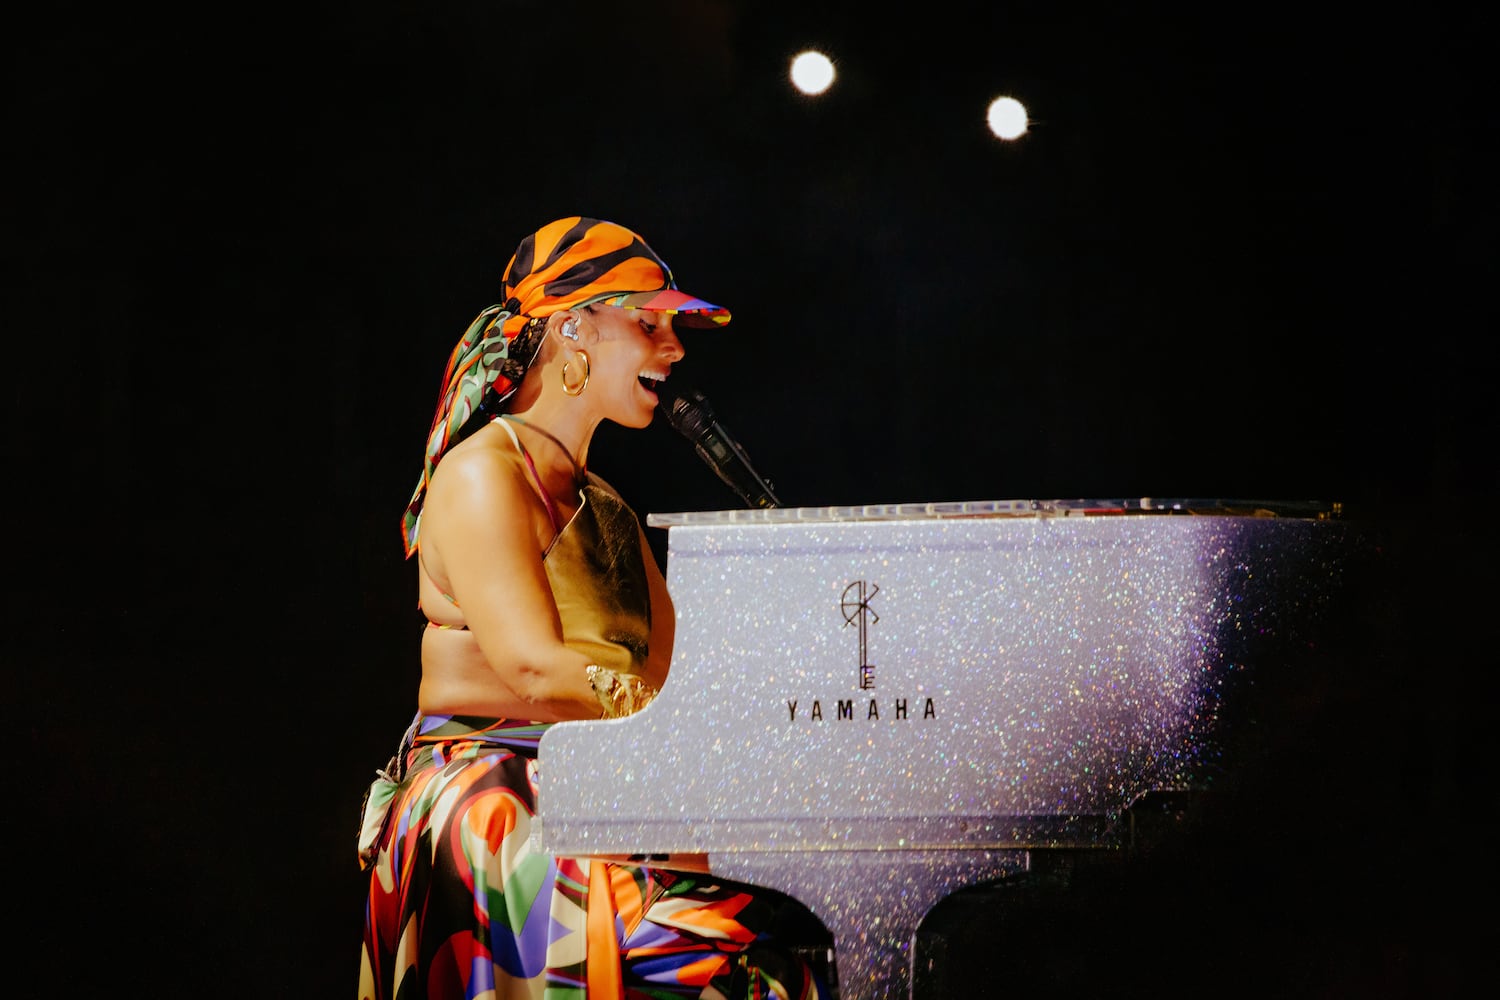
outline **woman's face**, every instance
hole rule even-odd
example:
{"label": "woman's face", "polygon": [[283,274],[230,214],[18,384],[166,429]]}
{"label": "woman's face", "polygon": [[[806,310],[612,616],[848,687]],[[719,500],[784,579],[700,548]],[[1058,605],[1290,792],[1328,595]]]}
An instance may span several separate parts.
{"label": "woman's face", "polygon": [[639,428],[650,424],[658,402],[654,384],[666,378],[673,364],[686,354],[672,327],[672,314],[597,304],[589,313],[597,328],[597,337],[589,348],[591,376],[587,392],[600,391],[606,417],[624,426]]}

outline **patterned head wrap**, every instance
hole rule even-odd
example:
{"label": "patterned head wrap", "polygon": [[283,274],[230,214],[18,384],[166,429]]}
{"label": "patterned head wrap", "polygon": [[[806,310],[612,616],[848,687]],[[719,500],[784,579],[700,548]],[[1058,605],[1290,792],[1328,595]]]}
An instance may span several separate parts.
{"label": "patterned head wrap", "polygon": [[674,327],[711,328],[729,323],[729,311],[679,291],[668,267],[638,234],[615,223],[582,217],[569,217],[549,223],[521,241],[503,276],[505,300],[480,312],[452,352],[445,371],[440,398],[428,437],[422,475],[403,516],[403,538],[407,557],[415,551],[422,503],[436,464],[482,403],[496,409],[516,392],[542,341],[544,326],[539,321],[556,312],[596,303],[675,314]]}

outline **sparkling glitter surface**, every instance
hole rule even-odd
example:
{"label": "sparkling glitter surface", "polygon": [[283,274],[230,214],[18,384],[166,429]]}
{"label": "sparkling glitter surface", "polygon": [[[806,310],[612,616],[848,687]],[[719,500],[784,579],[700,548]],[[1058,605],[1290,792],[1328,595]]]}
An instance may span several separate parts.
{"label": "sparkling glitter surface", "polygon": [[1119,816],[1146,791],[1192,789],[1217,768],[1216,727],[1225,695],[1270,635],[1317,614],[1338,583],[1347,532],[1339,521],[1314,518],[1134,512],[1117,516],[972,515],[710,519],[670,527],[668,578],[680,618],[670,680],[650,707],[629,719],[556,725],[541,745],[540,841],[556,854],[709,852],[715,872],[784,890],[808,906],[834,931],[845,998],[905,995],[904,956],[921,915],[949,890],[1024,867],[1029,849],[1115,846]]}

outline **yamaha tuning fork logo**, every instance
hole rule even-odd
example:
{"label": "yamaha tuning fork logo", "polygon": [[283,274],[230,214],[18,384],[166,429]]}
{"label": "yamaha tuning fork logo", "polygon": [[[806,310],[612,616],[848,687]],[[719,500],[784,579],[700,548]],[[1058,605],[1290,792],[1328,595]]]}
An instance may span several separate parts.
{"label": "yamaha tuning fork logo", "polygon": [[[872,605],[881,588],[876,583],[860,579],[848,584],[842,591],[838,607],[844,629],[853,628],[856,634],[855,667],[852,687],[859,692],[869,692],[857,696],[858,700],[868,703],[862,706],[862,717],[867,721],[880,721],[884,709],[885,717],[893,721],[906,721],[912,718],[912,709],[917,700],[902,696],[885,698],[884,704],[875,693],[877,686],[877,670],[870,657],[871,627],[879,624],[880,616]],[[856,696],[835,695],[831,698],[815,697],[801,721],[820,722],[825,721],[824,700],[830,701],[834,708],[833,720],[853,721],[860,717],[856,712]],[[933,697],[920,698],[920,718],[936,719],[936,707]],[[790,722],[799,722],[797,698],[786,702]]]}
{"label": "yamaha tuning fork logo", "polygon": [[868,662],[868,628],[871,623],[879,621],[879,617],[870,606],[871,601],[879,591],[878,585],[860,580],[848,585],[843,592],[840,607],[846,627],[857,623],[858,643],[858,678],[857,687],[862,690],[874,690],[874,665]]}

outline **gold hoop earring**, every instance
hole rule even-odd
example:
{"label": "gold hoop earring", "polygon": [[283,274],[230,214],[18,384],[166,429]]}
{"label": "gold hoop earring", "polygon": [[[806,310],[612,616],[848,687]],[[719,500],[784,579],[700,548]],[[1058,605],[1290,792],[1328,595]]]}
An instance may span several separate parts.
{"label": "gold hoop earring", "polygon": [[576,351],[576,357],[581,361],[582,377],[578,382],[570,384],[568,376],[569,362],[565,362],[561,374],[563,392],[570,396],[580,396],[584,391],[588,383],[591,372],[590,361],[585,351]]}

